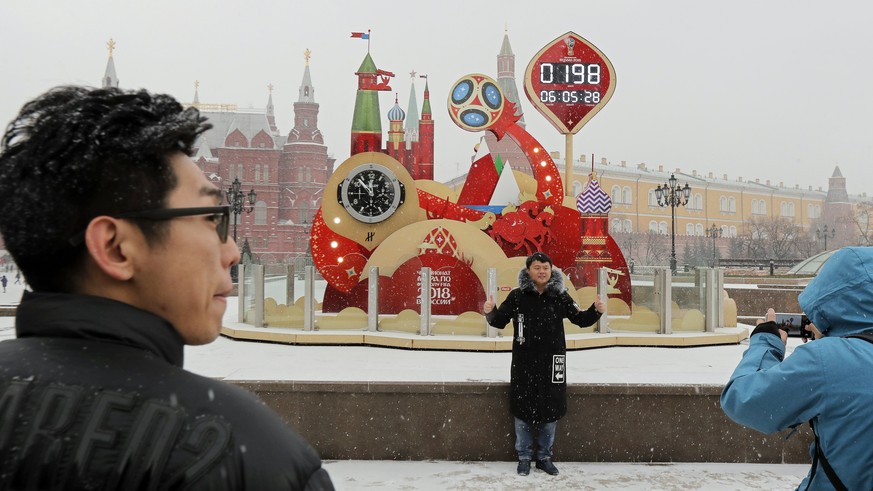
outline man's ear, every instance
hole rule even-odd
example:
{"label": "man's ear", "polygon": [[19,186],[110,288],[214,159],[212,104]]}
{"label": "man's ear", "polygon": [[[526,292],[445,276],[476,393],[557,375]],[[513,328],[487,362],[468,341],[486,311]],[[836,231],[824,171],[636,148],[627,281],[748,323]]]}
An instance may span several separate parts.
{"label": "man's ear", "polygon": [[86,228],[85,241],[88,252],[96,266],[105,274],[114,280],[126,281],[132,278],[135,270],[134,261],[138,250],[145,245],[141,232],[136,226],[125,221],[106,216],[100,216],[93,219]]}

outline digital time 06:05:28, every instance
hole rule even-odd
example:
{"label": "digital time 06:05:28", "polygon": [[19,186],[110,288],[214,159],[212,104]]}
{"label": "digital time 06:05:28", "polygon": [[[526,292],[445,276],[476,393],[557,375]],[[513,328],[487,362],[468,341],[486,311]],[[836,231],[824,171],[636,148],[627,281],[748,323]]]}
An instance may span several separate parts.
{"label": "digital time 06:05:28", "polygon": [[539,95],[540,101],[544,103],[559,103],[582,104],[595,104],[599,103],[601,99],[601,95],[599,91],[579,90],[542,90]]}

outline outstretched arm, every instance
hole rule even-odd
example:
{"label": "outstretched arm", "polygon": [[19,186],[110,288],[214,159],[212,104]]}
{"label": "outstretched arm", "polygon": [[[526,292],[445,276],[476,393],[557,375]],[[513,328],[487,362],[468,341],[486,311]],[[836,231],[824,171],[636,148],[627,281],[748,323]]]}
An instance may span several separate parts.
{"label": "outstretched arm", "polygon": [[817,415],[821,407],[821,389],[825,383],[822,377],[822,363],[817,349],[796,349],[790,357],[783,361],[785,352],[785,337],[774,321],[760,323],[752,333],[749,347],[725,387],[721,396],[721,406],[725,414],[733,421],[764,433],[773,433],[809,420]]}
{"label": "outstretched arm", "polygon": [[495,308],[496,303],[493,297],[488,299],[483,306],[483,311],[485,314],[486,320],[491,326],[502,330],[510,320],[516,311],[516,304],[517,290],[512,290],[506,299],[499,307]]}
{"label": "outstretched arm", "polygon": [[562,296],[562,301],[564,309],[564,317],[568,318],[572,323],[580,327],[587,327],[592,325],[600,319],[604,306],[601,299],[597,298],[587,310],[581,310],[578,305],[572,299],[566,291]]}

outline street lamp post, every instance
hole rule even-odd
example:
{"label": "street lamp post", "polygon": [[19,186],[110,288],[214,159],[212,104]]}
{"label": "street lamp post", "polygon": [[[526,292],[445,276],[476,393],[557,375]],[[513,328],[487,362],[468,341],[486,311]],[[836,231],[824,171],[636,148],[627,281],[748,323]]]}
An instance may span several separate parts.
{"label": "street lamp post", "polygon": [[[233,228],[233,236],[234,242],[238,247],[237,236],[237,232],[238,216],[244,212],[248,214],[252,212],[257,198],[256,192],[252,189],[246,194],[241,189],[242,185],[238,178],[235,178],[233,182],[227,191],[226,198],[231,211],[234,215]],[[234,283],[238,283],[238,265],[233,265],[231,269],[231,278]]]}
{"label": "street lamp post", "polygon": [[660,184],[655,191],[658,205],[662,207],[670,206],[671,210],[671,216],[672,220],[671,229],[671,254],[670,263],[671,273],[675,275],[677,269],[677,265],[675,245],[675,234],[676,208],[679,206],[685,206],[689,200],[691,189],[686,181],[684,187],[678,185],[675,175],[672,172],[669,181],[662,186]]}
{"label": "street lamp post", "polygon": [[708,229],[706,229],[707,236],[712,238],[712,267],[716,267],[716,238],[721,236],[721,229],[713,223]]}
{"label": "street lamp post", "polygon": [[823,239],[824,243],[824,250],[826,251],[828,250],[827,243],[828,237],[833,238],[835,235],[835,228],[829,228],[827,224],[824,224],[822,228],[816,230],[816,237],[819,239]]}

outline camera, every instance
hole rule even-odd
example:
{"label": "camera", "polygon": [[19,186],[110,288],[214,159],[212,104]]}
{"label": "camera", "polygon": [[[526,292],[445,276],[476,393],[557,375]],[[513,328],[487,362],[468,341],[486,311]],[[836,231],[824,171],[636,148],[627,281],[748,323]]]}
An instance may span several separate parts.
{"label": "camera", "polygon": [[801,338],[804,338],[804,341],[809,340],[814,340],[815,336],[813,332],[806,329],[807,325],[811,324],[811,323],[806,315],[802,315],[800,323],[800,327],[799,329]]}
{"label": "camera", "polygon": [[775,322],[779,327],[787,332],[788,336],[799,337],[803,338],[805,340],[814,340],[814,337],[813,333],[806,330],[805,327],[811,323],[805,314],[795,313],[777,313]]}

